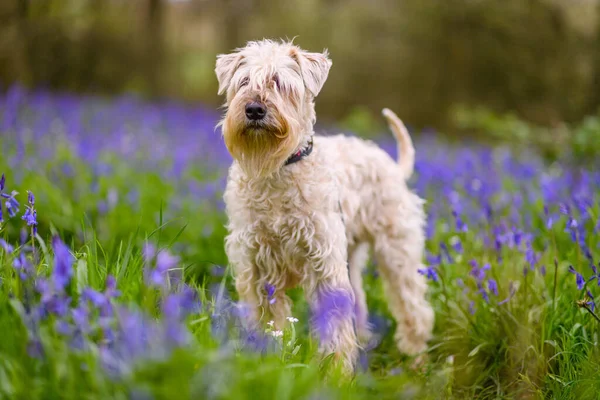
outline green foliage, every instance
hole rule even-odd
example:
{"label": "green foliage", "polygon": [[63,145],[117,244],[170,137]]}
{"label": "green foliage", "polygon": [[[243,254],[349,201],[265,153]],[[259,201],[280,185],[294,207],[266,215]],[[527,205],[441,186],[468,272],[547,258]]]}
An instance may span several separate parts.
{"label": "green foliage", "polygon": [[550,161],[554,161],[560,158],[570,158],[576,162],[583,163],[596,162],[597,155],[600,154],[600,114],[587,116],[581,122],[569,125],[563,124],[553,127],[543,127],[519,118],[516,114],[512,113],[499,114],[486,107],[470,107],[462,105],[453,108],[452,116],[454,125],[461,131],[477,135],[479,139],[509,144],[517,148],[534,148],[539,151]]}

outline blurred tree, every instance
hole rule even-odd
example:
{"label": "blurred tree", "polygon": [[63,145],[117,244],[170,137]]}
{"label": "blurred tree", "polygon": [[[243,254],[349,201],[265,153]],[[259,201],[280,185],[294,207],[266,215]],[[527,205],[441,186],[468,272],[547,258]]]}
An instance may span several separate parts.
{"label": "blurred tree", "polygon": [[[557,0],[285,0],[190,0],[186,1],[146,0],[2,0],[0,4],[0,82],[4,88],[15,81],[56,89],[110,93],[133,91],[152,96],[173,96],[219,104],[213,70],[215,55],[243,45],[246,41],[270,37],[297,38],[294,42],[313,51],[329,48],[334,67],[317,103],[319,120],[342,119],[349,121],[368,121],[380,121],[379,112],[382,107],[392,107],[409,123],[418,126],[452,127],[449,116],[454,105],[484,105],[498,112],[515,110],[520,117],[545,125],[574,121],[597,109],[600,102],[600,2],[595,3],[598,19],[569,19],[566,12],[578,8],[590,14],[589,2],[571,2],[568,6]],[[360,117],[352,117],[353,110],[360,110]]]}
{"label": "blurred tree", "polygon": [[592,78],[589,93],[589,98],[586,111],[591,114],[595,113],[596,114],[600,113],[600,1],[598,1],[596,8],[596,37],[591,47],[593,50],[593,59]]}
{"label": "blurred tree", "polygon": [[160,95],[160,76],[162,68],[161,64],[164,56],[163,45],[163,16],[164,12],[163,7],[163,2],[160,0],[148,0],[147,11],[146,34],[146,52],[148,71],[148,80],[151,94],[156,95]]}

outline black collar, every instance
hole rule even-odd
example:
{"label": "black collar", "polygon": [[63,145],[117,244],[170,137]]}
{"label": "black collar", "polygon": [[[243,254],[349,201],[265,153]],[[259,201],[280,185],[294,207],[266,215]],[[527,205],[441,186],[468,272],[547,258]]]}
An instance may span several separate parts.
{"label": "black collar", "polygon": [[285,163],[285,165],[289,165],[297,162],[300,161],[309,155],[310,155],[313,149],[313,140],[312,135],[307,144],[307,146],[302,149],[299,150],[288,158]]}

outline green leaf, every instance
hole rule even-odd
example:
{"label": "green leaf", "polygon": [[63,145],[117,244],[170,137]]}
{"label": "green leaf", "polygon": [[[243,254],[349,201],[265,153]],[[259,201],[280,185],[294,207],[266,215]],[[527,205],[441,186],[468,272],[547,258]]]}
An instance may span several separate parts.
{"label": "green leaf", "polygon": [[84,288],[88,286],[88,267],[86,259],[79,259],[76,264],[77,291],[80,295]]}
{"label": "green leaf", "polygon": [[486,345],[488,343],[481,343],[481,344],[475,347],[468,355],[469,358],[474,356],[478,353],[480,349]]}

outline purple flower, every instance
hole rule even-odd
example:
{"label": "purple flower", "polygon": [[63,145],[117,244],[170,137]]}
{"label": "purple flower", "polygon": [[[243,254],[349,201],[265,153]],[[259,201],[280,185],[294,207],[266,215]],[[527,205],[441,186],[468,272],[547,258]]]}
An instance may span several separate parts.
{"label": "purple flower", "polygon": [[191,313],[199,311],[200,307],[200,304],[197,298],[195,291],[185,285],[180,292],[167,295],[163,302],[162,307],[163,314],[170,320],[181,320]]}
{"label": "purple flower", "polygon": [[5,174],[3,173],[0,178],[0,192],[4,190],[5,184]]}
{"label": "purple flower", "polygon": [[463,221],[459,214],[456,210],[452,210],[452,216],[454,217],[455,221],[455,227],[457,232],[468,232],[468,228],[467,224]]}
{"label": "purple flower", "polygon": [[588,297],[591,298],[589,299],[591,300],[586,303],[591,309],[593,312],[595,309],[595,304],[594,297],[590,291],[588,289],[586,292]]}
{"label": "purple flower", "polygon": [[55,323],[55,329],[57,333],[67,336],[72,334],[73,330],[71,326],[67,321],[63,320],[57,320]]}
{"label": "purple flower", "polygon": [[166,287],[169,276],[169,271],[174,269],[179,262],[179,257],[174,256],[166,250],[160,250],[157,254],[153,245],[148,244],[144,247],[143,254],[145,259],[148,264],[150,262],[156,253],[156,258],[155,268],[148,267],[146,271],[146,278],[149,285],[159,287]]}
{"label": "purple flower", "polygon": [[442,260],[442,259],[441,255],[435,256],[432,254],[428,252],[427,251],[426,256],[427,264],[431,266],[437,266],[441,264]]}
{"label": "purple flower", "polygon": [[312,323],[315,330],[323,343],[327,343],[333,339],[333,335],[336,330],[338,325],[351,318],[353,314],[354,306],[351,296],[346,291],[337,289],[326,290],[318,294],[317,303],[313,310],[313,314]]}
{"label": "purple flower", "polygon": [[535,268],[535,266],[539,260],[540,256],[540,255],[535,252],[532,247],[532,245],[530,241],[528,241],[526,245],[525,257],[527,262],[529,265],[532,272]]}
{"label": "purple flower", "polygon": [[275,286],[269,283],[265,283],[265,290],[267,293],[267,297],[269,304],[273,304],[276,302],[276,298],[274,297],[276,289]]}
{"label": "purple flower", "polygon": [[13,261],[13,266],[19,273],[21,280],[25,280],[29,277],[34,276],[34,268],[30,261],[27,258],[24,251],[21,251],[17,257]]}
{"label": "purple flower", "polygon": [[72,309],[71,314],[74,322],[76,326],[82,333],[87,334],[91,331],[89,312],[87,305],[83,303],[79,303],[81,304],[77,307]]}
{"label": "purple flower", "polygon": [[446,244],[442,242],[440,245],[441,255],[444,255],[446,258],[448,263],[451,264],[453,263],[453,260],[448,250],[448,248]]}
{"label": "purple flower", "polygon": [[458,253],[461,254],[463,253],[463,247],[460,238],[455,238],[458,239],[451,244],[453,249]]}
{"label": "purple flower", "polygon": [[418,273],[425,276],[426,278],[435,282],[439,281],[438,280],[438,278],[437,269],[433,266],[427,266],[426,268],[422,269],[418,269]]}
{"label": "purple flower", "polygon": [[470,263],[472,267],[470,274],[472,276],[476,279],[476,281],[480,283],[484,280],[486,275],[486,271],[491,269],[491,267],[489,263],[487,263],[479,269],[478,264],[474,259]]}
{"label": "purple flower", "polygon": [[28,226],[33,226],[37,225],[37,221],[36,216],[37,218],[37,213],[34,209],[33,211],[29,208],[27,208],[26,211],[22,217],[22,219],[26,222]]}
{"label": "purple flower", "polygon": [[72,269],[72,265],[74,261],[74,258],[71,254],[68,247],[62,241],[58,236],[54,236],[52,240],[52,244],[54,251],[54,268],[52,272],[52,278],[55,289],[59,291],[63,291],[70,281],[73,273]]}
{"label": "purple flower", "polygon": [[99,308],[105,305],[108,300],[105,295],[90,288],[84,288],[81,295],[82,300],[91,302],[95,307]]}
{"label": "purple flower", "polygon": [[106,279],[106,285],[105,294],[107,298],[112,298],[119,297],[122,293],[117,289],[116,284],[116,280],[113,275],[108,275]]}
{"label": "purple flower", "polygon": [[1,193],[0,192],[0,196],[6,199],[5,204],[8,213],[11,218],[15,216],[19,210],[19,204],[15,197],[18,193],[16,191],[12,191],[11,194]]}
{"label": "purple flower", "polygon": [[488,287],[489,291],[493,293],[494,295],[498,296],[498,289],[497,282],[493,279],[489,279],[488,282]]}
{"label": "purple flower", "polygon": [[[26,211],[22,217],[23,220],[25,220],[27,225],[32,227],[32,235],[35,235],[37,232],[37,224],[38,226],[37,217],[37,212],[34,207],[35,202],[35,198],[32,192],[28,190],[28,203]],[[32,239],[33,241],[33,236]]]}
{"label": "purple flower", "polygon": [[146,262],[151,262],[154,257],[155,257],[156,253],[156,249],[153,244],[147,243],[146,243],[143,248],[142,253],[143,257]]}
{"label": "purple flower", "polygon": [[569,268],[569,272],[575,274],[576,278],[576,282],[578,290],[582,290],[585,284],[585,280],[581,274],[579,274],[570,264]]}
{"label": "purple flower", "polygon": [[14,251],[14,247],[8,243],[3,239],[0,239],[0,248],[5,249],[3,250],[7,253],[11,253]]}

